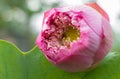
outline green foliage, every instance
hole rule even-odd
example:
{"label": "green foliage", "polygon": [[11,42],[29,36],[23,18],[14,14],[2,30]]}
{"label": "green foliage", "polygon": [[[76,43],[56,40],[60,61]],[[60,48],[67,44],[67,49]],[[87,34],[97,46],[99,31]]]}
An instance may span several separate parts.
{"label": "green foliage", "polygon": [[72,73],[64,72],[64,71],[60,69],[55,67],[55,66],[48,62],[44,56],[41,52],[37,47],[34,47],[31,51],[27,52],[26,53],[21,51],[12,44],[8,42],[1,40],[0,41],[0,79],[120,79],[120,63],[119,65],[120,59],[120,54],[115,52],[112,52],[107,55],[107,56],[100,65],[95,68],[95,69],[85,72]]}

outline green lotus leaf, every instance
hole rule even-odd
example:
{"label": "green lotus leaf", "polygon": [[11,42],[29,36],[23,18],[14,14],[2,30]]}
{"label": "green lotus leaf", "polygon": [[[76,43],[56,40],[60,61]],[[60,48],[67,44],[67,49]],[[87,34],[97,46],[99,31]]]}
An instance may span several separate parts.
{"label": "green lotus leaf", "polygon": [[10,43],[3,40],[0,40],[0,79],[120,79],[120,60],[120,54],[116,52],[112,52],[108,54],[101,64],[95,68],[89,71],[84,72],[72,73],[66,72],[56,67],[47,61],[43,54],[41,52],[36,45],[31,51],[25,52],[20,51],[16,46]]}

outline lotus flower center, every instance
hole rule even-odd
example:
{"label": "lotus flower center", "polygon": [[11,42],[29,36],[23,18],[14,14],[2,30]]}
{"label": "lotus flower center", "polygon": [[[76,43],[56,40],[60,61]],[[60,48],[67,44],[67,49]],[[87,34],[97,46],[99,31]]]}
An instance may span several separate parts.
{"label": "lotus flower center", "polygon": [[80,33],[78,29],[73,27],[74,26],[69,26],[63,34],[62,36],[64,41],[68,41],[73,42],[73,41],[78,39],[80,35]]}
{"label": "lotus flower center", "polygon": [[57,13],[52,16],[51,17],[46,23],[50,26],[50,29],[48,29],[45,31],[46,35],[45,37],[47,45],[48,50],[50,48],[57,52],[59,48],[63,46],[68,46],[66,47],[70,48],[72,42],[77,40],[78,38],[79,40],[80,35],[80,31],[78,27],[79,26],[74,26],[71,21],[71,18],[68,14],[64,13],[58,13],[60,12]]}

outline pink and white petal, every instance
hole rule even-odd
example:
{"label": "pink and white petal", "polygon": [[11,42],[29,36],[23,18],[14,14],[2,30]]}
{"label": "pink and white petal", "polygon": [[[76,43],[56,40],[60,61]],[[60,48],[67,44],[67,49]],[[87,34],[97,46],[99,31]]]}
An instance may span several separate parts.
{"label": "pink and white petal", "polygon": [[94,63],[97,63],[101,61],[106,55],[110,50],[112,48],[113,42],[113,35],[111,26],[108,21],[104,18],[103,17],[102,22],[103,36],[101,43],[99,47],[98,51],[97,51],[95,56],[94,59],[95,60]]}

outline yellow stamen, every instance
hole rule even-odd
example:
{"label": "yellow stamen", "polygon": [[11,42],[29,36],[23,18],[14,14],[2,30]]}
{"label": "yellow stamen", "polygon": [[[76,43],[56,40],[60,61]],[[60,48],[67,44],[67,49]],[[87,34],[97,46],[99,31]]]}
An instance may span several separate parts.
{"label": "yellow stamen", "polygon": [[75,40],[78,40],[76,39],[80,37],[80,33],[78,29],[74,27],[70,26],[68,26],[68,27],[65,31],[62,36],[64,43],[65,41],[72,42]]}

